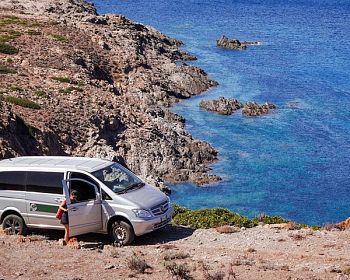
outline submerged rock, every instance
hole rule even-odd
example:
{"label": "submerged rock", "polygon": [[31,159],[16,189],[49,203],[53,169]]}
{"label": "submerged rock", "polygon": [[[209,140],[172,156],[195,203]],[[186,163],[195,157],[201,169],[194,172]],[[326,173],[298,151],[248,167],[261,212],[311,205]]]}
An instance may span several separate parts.
{"label": "submerged rock", "polygon": [[252,45],[258,45],[261,43],[254,41],[240,41],[237,39],[230,39],[224,35],[217,40],[217,46],[219,47],[238,50],[243,50],[247,48],[247,46]]}

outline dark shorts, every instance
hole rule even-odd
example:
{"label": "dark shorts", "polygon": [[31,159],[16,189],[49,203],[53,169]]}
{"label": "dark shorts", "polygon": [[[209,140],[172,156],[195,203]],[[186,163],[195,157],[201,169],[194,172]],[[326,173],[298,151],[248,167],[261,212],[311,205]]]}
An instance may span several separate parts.
{"label": "dark shorts", "polygon": [[66,212],[65,211],[62,215],[61,220],[61,224],[69,224],[68,213]]}

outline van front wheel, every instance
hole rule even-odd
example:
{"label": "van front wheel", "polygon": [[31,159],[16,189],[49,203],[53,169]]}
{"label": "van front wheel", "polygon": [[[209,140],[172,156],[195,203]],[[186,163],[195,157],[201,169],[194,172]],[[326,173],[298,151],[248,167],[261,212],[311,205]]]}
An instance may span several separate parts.
{"label": "van front wheel", "polygon": [[123,221],[115,221],[111,226],[110,231],[110,235],[112,239],[115,243],[123,245],[127,245],[131,244],[135,237],[133,229],[131,225]]}
{"label": "van front wheel", "polygon": [[12,235],[25,235],[27,232],[27,228],[23,219],[19,216],[12,214],[7,216],[6,216],[3,221],[3,230],[9,234]]}

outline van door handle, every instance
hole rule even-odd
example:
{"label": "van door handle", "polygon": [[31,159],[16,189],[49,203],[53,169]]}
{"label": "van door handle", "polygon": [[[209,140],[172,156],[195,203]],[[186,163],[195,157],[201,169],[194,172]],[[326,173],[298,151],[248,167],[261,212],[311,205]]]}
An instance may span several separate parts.
{"label": "van door handle", "polygon": [[77,211],[79,209],[75,207],[68,209],[71,211]]}

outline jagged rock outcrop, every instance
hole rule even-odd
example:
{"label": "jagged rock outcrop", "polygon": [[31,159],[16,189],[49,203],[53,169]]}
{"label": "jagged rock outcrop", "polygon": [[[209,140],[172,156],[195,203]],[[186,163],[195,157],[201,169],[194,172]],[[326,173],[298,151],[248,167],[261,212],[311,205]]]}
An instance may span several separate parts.
{"label": "jagged rock outcrop", "polygon": [[199,105],[200,107],[209,111],[217,112],[218,113],[224,115],[230,115],[236,111],[237,110],[243,107],[243,104],[236,99],[226,99],[225,97],[221,97],[217,100],[205,101],[206,100],[201,101]]}
{"label": "jagged rock outcrop", "polygon": [[227,99],[224,97],[220,97],[216,100],[206,101],[204,100],[200,102],[199,106],[204,109],[210,111],[216,112],[223,115],[229,115],[233,114],[237,110],[242,109],[242,115],[249,116],[259,116],[268,113],[270,109],[276,109],[275,105],[271,103],[258,104],[255,102],[248,102],[244,104],[236,99]]}
{"label": "jagged rock outcrop", "polygon": [[240,41],[237,39],[230,39],[224,35],[222,35],[217,41],[217,46],[219,47],[237,50],[243,50],[247,48],[247,46],[252,45],[257,45],[261,44],[259,42],[249,41]]}
{"label": "jagged rock outcrop", "polygon": [[179,49],[182,42],[168,37],[153,29],[131,21],[120,15],[98,15],[92,5],[80,0],[26,0],[19,2],[5,0],[0,2],[0,18],[5,29],[16,35],[6,39],[6,43],[18,49],[16,54],[0,54],[0,67],[5,70],[0,73],[0,84],[3,97],[0,118],[0,158],[21,155],[70,155],[95,156],[117,160],[145,178],[153,177],[159,180],[181,181],[188,180],[201,184],[219,180],[218,176],[208,176],[208,164],[216,160],[217,152],[207,143],[195,140],[184,130],[184,119],[164,108],[181,99],[188,98],[216,85],[201,69],[179,62],[195,58]]}
{"label": "jagged rock outcrop", "polygon": [[270,103],[258,104],[255,102],[247,102],[244,106],[242,110],[242,114],[246,116],[260,116],[266,114],[268,114],[270,109],[276,109],[276,107],[275,105]]}

